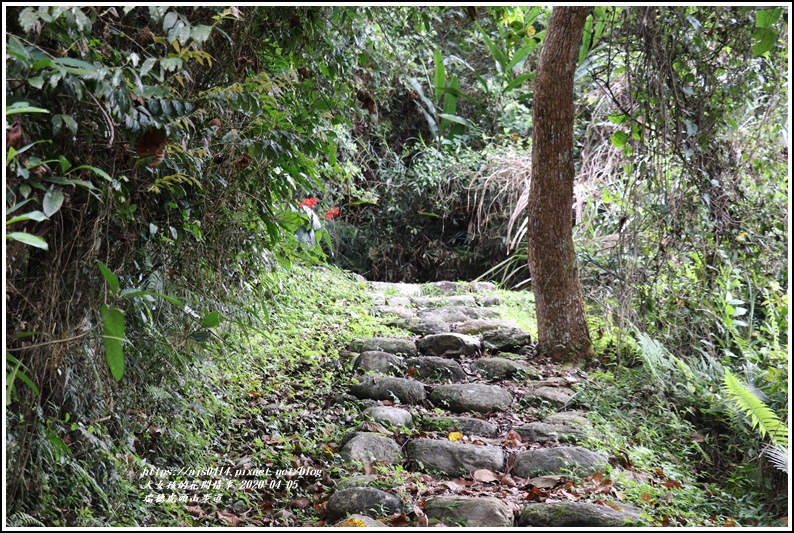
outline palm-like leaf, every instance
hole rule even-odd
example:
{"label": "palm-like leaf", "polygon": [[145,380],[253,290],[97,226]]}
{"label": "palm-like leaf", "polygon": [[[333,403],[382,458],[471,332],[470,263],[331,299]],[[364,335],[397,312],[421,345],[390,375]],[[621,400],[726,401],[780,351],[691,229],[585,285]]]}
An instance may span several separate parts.
{"label": "palm-like leaf", "polygon": [[765,403],[752,393],[752,391],[743,384],[726,368],[724,374],[724,391],[735,407],[748,417],[751,421],[752,427],[758,431],[762,438],[769,435],[774,445],[788,449],[788,429],[786,425]]}
{"label": "palm-like leaf", "polygon": [[789,470],[789,458],[788,449],[778,446],[769,445],[763,450],[774,467],[787,474]]}

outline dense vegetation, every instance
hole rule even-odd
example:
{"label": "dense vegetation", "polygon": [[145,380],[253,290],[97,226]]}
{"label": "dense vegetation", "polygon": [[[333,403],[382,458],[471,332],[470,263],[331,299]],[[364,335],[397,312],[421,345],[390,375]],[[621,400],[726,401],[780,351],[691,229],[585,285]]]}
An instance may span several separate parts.
{"label": "dense vegetation", "polygon": [[[336,439],[351,413],[327,402],[337,392],[339,354],[351,338],[385,331],[368,316],[361,285],[323,261],[379,281],[492,278],[506,288],[530,289],[526,260],[526,194],[530,163],[534,74],[550,8],[178,7],[58,7],[6,7],[6,454],[8,511],[14,524],[80,525],[189,523],[205,512],[177,504],[149,506],[137,474],[147,465],[201,467],[250,456],[288,468],[290,456],[342,477],[324,442]],[[600,421],[606,449],[623,451],[636,469],[672,471],[691,488],[672,504],[643,486],[625,492],[660,522],[732,518],[742,524],[775,524],[789,504],[783,467],[788,468],[788,135],[788,8],[708,7],[596,8],[586,25],[577,72],[575,240],[598,360],[592,362],[593,388],[584,398]],[[308,497],[310,486],[259,507],[264,525],[275,520],[269,511]],[[265,442],[251,430],[259,424],[269,435],[303,435],[297,443]],[[294,508],[303,524],[319,520],[319,510]],[[216,502],[218,521],[237,502]]]}

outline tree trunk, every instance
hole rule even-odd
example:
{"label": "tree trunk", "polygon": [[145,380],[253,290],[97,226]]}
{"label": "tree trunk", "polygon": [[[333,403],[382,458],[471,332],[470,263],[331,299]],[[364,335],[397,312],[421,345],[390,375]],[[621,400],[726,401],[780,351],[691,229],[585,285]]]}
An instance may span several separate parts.
{"label": "tree trunk", "polygon": [[533,146],[531,180],[528,204],[528,259],[536,301],[540,351],[556,360],[583,360],[594,355],[585,314],[572,233],[572,204],[575,169],[573,157],[573,132],[574,110],[573,80],[586,17],[591,11],[591,7],[555,7],[551,15],[536,74],[533,107]]}

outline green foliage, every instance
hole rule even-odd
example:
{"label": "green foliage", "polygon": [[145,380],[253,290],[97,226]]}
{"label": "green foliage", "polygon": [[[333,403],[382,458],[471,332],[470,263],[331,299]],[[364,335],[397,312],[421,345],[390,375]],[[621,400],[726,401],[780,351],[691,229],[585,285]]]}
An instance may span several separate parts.
{"label": "green foliage", "polygon": [[[339,462],[308,435],[317,428],[335,436],[337,419],[312,420],[289,408],[266,413],[261,405],[324,405],[337,383],[331,370],[345,341],[376,332],[356,285],[319,270],[282,271],[282,267],[329,260],[379,279],[423,280],[486,277],[527,288],[524,194],[529,168],[533,73],[551,10],[540,6],[489,7],[468,11],[458,7],[262,6],[128,7],[18,6],[6,10],[6,150],[7,362],[9,510],[22,523],[105,525],[111,502],[126,501],[125,526],[155,515],[157,523],[195,522],[180,506],[146,507],[140,488],[126,481],[126,471],[157,460],[207,462],[229,442],[252,448],[258,459],[275,464],[305,455],[338,474]],[[582,162],[573,198],[580,269],[605,363],[642,367],[615,372],[602,394],[612,405],[594,403],[620,431],[611,437],[635,462],[689,479],[685,465],[731,489],[731,495],[714,488],[712,503],[693,488],[671,513],[724,514],[739,504],[748,517],[766,516],[781,503],[772,496],[782,485],[776,472],[757,460],[763,443],[716,393],[731,371],[782,421],[788,416],[787,156],[779,141],[786,117],[787,7],[681,6],[641,9],[599,6],[588,19],[579,54],[575,159]],[[296,202],[315,196],[324,210],[338,206],[341,216],[324,222],[308,245],[298,236],[313,220]],[[504,295],[506,314],[534,332],[530,294]],[[760,424],[771,420],[749,396],[733,396]],[[644,491],[660,502],[659,486],[625,487],[638,506]],[[257,426],[292,455],[272,454]],[[646,451],[659,439],[671,445],[660,459]],[[722,475],[708,471],[708,463],[735,466]],[[780,466],[784,451],[766,447],[767,454]]]}
{"label": "green foliage", "polygon": [[788,448],[788,429],[785,423],[748,388],[733,375],[729,369],[725,369],[724,378],[724,391],[729,401],[733,403],[739,411],[745,414],[751,421],[753,429],[757,430],[761,438],[770,437],[774,445],[784,448]]}
{"label": "green foliage", "polygon": [[[6,379],[6,404],[11,405],[17,398],[15,383],[17,378],[28,386],[35,395],[39,395],[39,390],[30,378],[26,372],[22,370],[23,368],[29,372],[29,370],[17,359],[6,350],[5,356],[7,368]],[[12,368],[8,371],[9,366]]]}

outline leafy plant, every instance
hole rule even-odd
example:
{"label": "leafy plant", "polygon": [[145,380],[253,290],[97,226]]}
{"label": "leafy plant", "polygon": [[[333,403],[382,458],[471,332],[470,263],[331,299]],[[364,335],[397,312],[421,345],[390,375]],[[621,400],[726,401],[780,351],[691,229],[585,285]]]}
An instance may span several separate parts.
{"label": "leafy plant", "polygon": [[781,458],[788,457],[788,427],[775,413],[744,384],[726,368],[724,372],[723,389],[728,399],[738,411],[742,413],[750,419],[752,429],[756,430],[762,439],[770,437],[773,448],[765,450],[775,466],[784,472],[788,472],[788,459],[784,462]]}

